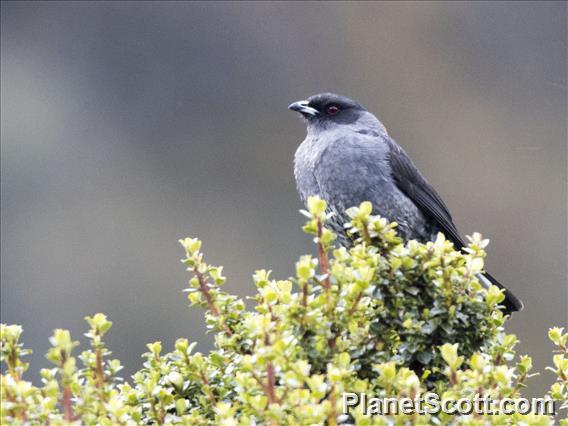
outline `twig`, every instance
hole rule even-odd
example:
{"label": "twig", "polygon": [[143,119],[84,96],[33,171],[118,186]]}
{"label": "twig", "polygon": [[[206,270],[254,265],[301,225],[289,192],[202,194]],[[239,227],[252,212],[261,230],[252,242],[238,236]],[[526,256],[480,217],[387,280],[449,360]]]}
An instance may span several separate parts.
{"label": "twig", "polygon": [[69,386],[64,386],[63,391],[62,399],[61,403],[62,403],[64,419],[68,422],[69,422],[73,421],[74,417],[72,405],[71,400],[72,394],[70,389]]}
{"label": "twig", "polygon": [[[267,380],[266,391],[269,403],[269,404],[276,403],[277,401],[275,390],[276,383],[275,370],[274,364],[270,360],[267,365]],[[266,346],[270,345],[269,337],[268,333],[265,333],[265,342],[264,342]]]}
{"label": "twig", "polygon": [[348,310],[348,315],[350,315],[354,313],[359,302],[362,298],[363,296],[363,292],[361,291],[358,295],[356,299],[354,301],[349,311]]}
{"label": "twig", "polygon": [[224,321],[218,308],[215,304],[212,296],[210,292],[205,278],[203,274],[199,271],[196,265],[193,270],[196,275],[198,279],[200,291],[205,296],[207,304],[209,309],[215,316],[219,318],[221,325],[228,336],[230,337],[234,334]]}
{"label": "twig", "polygon": [[[20,410],[16,408],[14,408],[15,417],[20,420],[23,422],[21,423],[26,423],[28,419],[27,418],[27,414],[25,408]],[[14,407],[17,407],[17,401],[8,391],[5,398],[10,402],[14,404]]]}
{"label": "twig", "polygon": [[323,233],[323,227],[321,219],[317,219],[317,229],[318,249],[320,272],[324,277],[324,278],[321,282],[325,289],[328,290],[331,288],[329,273],[329,261],[327,253],[325,250],[321,241]]}
{"label": "twig", "polygon": [[327,425],[330,426],[336,426],[337,424],[337,416],[336,407],[335,388],[336,387],[332,386],[329,393],[330,407],[330,412],[328,418]]}
{"label": "twig", "polygon": [[11,351],[9,355],[7,364],[8,368],[10,374],[14,380],[16,382],[20,381],[20,375],[18,374],[16,364],[17,366],[18,357],[16,351],[16,349],[15,349]]}
{"label": "twig", "polygon": [[103,366],[101,349],[97,348],[95,352],[96,354],[96,368],[95,373],[97,378],[96,385],[97,388],[102,389],[104,385],[105,381],[105,378]]}
{"label": "twig", "polygon": [[275,374],[275,368],[272,362],[269,360],[267,367],[267,393],[268,399],[270,404],[278,402],[276,397],[275,390],[276,381]]}
{"label": "twig", "polygon": [[210,387],[210,384],[208,380],[204,374],[203,371],[199,371],[199,376],[202,381],[204,385],[204,389],[207,394],[211,400],[212,401],[212,405],[215,406],[217,402],[215,397]]}
{"label": "twig", "polygon": [[365,221],[361,224],[363,225],[362,231],[363,229],[363,238],[366,243],[370,244],[372,241],[368,228],[368,223],[369,222]]}
{"label": "twig", "polygon": [[216,316],[219,317],[220,315],[219,311],[217,307],[214,303],[211,295],[208,288],[205,278],[201,272],[199,271],[197,265],[194,269],[194,273],[195,273],[198,279],[200,290],[206,299],[209,310]]}
{"label": "twig", "polygon": [[[72,393],[70,388],[68,384],[62,382],[63,386],[63,392],[62,396],[61,403],[63,410],[64,421],[71,422],[76,420],[73,412],[72,401],[71,402],[72,397]],[[61,363],[60,368],[63,369],[67,360],[66,354],[64,350],[61,350]]]}

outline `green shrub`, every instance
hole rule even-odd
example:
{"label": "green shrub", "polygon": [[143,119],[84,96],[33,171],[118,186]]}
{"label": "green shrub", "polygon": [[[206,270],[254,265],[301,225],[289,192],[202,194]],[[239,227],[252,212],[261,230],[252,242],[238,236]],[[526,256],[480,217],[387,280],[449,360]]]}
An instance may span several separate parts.
{"label": "green shrub", "polygon": [[[395,232],[396,225],[372,214],[369,202],[349,211],[354,245],[350,249],[333,247],[335,236],[326,226],[326,204],[320,199],[310,199],[304,231],[314,236],[318,257],[302,256],[296,265],[296,276],[288,280],[272,280],[269,271],[259,270],[253,275],[257,290],[255,311],[247,311],[242,300],[221,290],[225,280],[221,267],[209,266],[204,260],[199,239],[186,238],[180,241],[186,252],[183,261],[192,275],[187,290],[189,303],[205,308],[206,325],[215,338],[215,349],[207,355],[195,351],[195,344],[181,337],[171,352],[164,353],[160,342],[148,344],[144,367],[125,383],[117,375],[121,368],[120,361],[111,359],[102,339],[112,324],[102,313],[87,318],[91,348],[79,354],[80,368],[73,353],[78,344],[66,330],[56,330],[50,340],[52,347],[46,356],[55,366],[41,371],[42,385],[37,387],[22,378],[28,366],[21,358],[30,352],[20,344],[21,326],[2,325],[2,424],[156,424],[288,425],[321,424],[513,424],[552,424],[552,418],[544,415],[509,415],[389,414],[366,416],[358,409],[342,414],[342,392],[364,393],[373,397],[414,397],[420,393],[433,390],[444,398],[472,398],[477,393],[497,399],[518,396],[531,374],[531,359],[524,355],[514,362],[517,337],[502,330],[506,319],[498,307],[505,297],[495,286],[485,291],[476,277],[483,269],[484,249],[488,242],[478,234],[472,235],[466,254],[458,251],[440,234],[436,241],[423,244],[413,241],[403,244]],[[566,408],[568,396],[567,334],[555,327],[548,335],[558,348],[552,369],[558,378],[549,395]]]}

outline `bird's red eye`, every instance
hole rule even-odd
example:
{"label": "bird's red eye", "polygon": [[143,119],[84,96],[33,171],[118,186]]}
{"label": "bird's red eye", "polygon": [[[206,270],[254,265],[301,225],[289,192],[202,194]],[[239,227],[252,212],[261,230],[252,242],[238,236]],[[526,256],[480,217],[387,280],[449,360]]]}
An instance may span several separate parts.
{"label": "bird's red eye", "polygon": [[332,106],[328,106],[326,110],[329,115],[336,115],[340,111],[339,107],[335,105],[330,105]]}

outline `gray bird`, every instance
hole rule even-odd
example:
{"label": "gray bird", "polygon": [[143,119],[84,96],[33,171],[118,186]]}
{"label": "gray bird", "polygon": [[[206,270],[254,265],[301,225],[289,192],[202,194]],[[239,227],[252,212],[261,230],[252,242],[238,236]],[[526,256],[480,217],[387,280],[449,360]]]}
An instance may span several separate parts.
{"label": "gray bird", "polygon": [[[439,195],[423,176],[405,152],[388,134],[385,128],[377,118],[358,103],[348,98],[333,93],[322,93],[311,97],[306,100],[292,103],[288,108],[300,113],[307,121],[307,136],[296,151],[294,161],[294,172],[298,191],[304,204],[310,196],[318,196],[326,201],[330,210],[334,213],[331,226],[338,235],[340,242],[347,243],[348,239],[343,226],[347,219],[346,209],[366,201],[372,202],[374,213],[398,223],[397,231],[404,240],[416,239],[423,242],[435,239],[438,232],[442,232],[458,249],[462,249],[465,244],[452,220],[449,210]],[[522,302],[490,275],[486,273],[479,278],[486,285],[492,283],[505,290],[506,297],[504,304],[506,312],[520,311],[523,306]]]}

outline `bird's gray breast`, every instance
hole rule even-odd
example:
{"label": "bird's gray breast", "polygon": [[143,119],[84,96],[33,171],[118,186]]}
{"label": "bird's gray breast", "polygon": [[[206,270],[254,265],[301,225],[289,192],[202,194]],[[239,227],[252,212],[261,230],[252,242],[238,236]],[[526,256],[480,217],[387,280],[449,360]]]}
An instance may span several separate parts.
{"label": "bird's gray breast", "polygon": [[294,161],[294,173],[297,189],[301,199],[305,205],[309,196],[316,196],[323,198],[321,191],[315,176],[315,170],[320,161],[325,144],[321,143],[317,138],[307,137],[298,148],[295,154]]}
{"label": "bird's gray breast", "polygon": [[343,226],[347,219],[346,209],[366,201],[372,202],[375,213],[399,224],[399,233],[406,239],[430,239],[432,231],[425,218],[416,206],[396,185],[392,177],[389,161],[390,146],[379,137],[352,132],[346,135],[338,135],[331,132],[323,132],[316,137],[308,137],[299,147],[295,156],[295,175],[298,191],[302,200],[306,202],[309,196],[317,196],[325,200],[334,216],[332,226],[337,233],[344,233]]}

